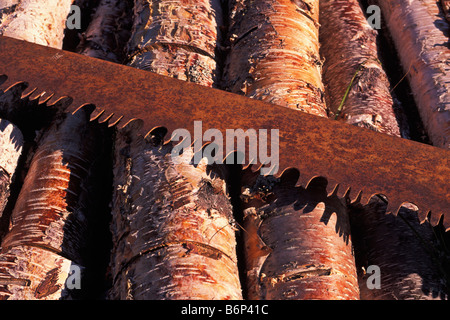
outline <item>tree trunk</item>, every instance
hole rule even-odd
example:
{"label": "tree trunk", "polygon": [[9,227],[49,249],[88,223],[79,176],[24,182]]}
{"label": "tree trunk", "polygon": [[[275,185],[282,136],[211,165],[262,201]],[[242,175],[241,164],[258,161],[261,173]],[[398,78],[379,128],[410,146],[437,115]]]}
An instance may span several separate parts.
{"label": "tree trunk", "polygon": [[10,185],[14,178],[17,165],[22,152],[24,142],[21,131],[13,124],[6,120],[0,119],[0,156],[1,154],[0,163],[0,218],[1,218],[9,198],[10,194]]}
{"label": "tree trunk", "polygon": [[6,3],[4,7],[0,7],[0,35],[16,38],[43,45],[61,49],[63,44],[64,32],[67,17],[70,12],[70,7],[74,0],[62,0],[58,1],[52,0],[11,0]]}
{"label": "tree trunk", "polygon": [[[89,249],[88,244],[92,231],[91,226],[100,216],[96,202],[101,202],[90,182],[95,179],[95,172],[94,167],[104,144],[99,137],[104,136],[100,128],[93,123],[89,123],[90,111],[86,106],[73,115],[62,114],[43,135],[39,142],[11,216],[10,229],[3,239],[2,246],[4,257],[9,263],[3,270],[3,275],[14,275],[14,271],[19,267],[20,259],[32,255],[36,252],[42,260],[42,270],[37,268],[35,276],[31,265],[30,273],[22,275],[33,283],[36,276],[39,280],[55,268],[61,272],[68,272],[59,269],[70,263],[74,263],[84,266],[89,266]],[[8,256],[17,252],[21,254],[12,260]],[[58,295],[62,295],[63,286],[59,286]],[[40,251],[49,251],[44,254]],[[39,248],[39,250],[29,248]]]}
{"label": "tree trunk", "polygon": [[[114,150],[114,183],[112,232],[113,236],[112,271],[114,283],[109,297],[113,299],[242,299],[237,264],[235,230],[232,224],[232,210],[225,183],[227,172],[222,166],[213,168],[202,163],[195,166],[189,161],[193,155],[191,150],[183,154],[184,163],[176,164],[171,157],[172,144],[161,146],[162,136],[156,130],[150,140],[137,136],[132,124],[117,133]],[[207,86],[214,86],[217,75],[215,52],[219,40],[216,17],[220,17],[220,1],[183,1],[181,5],[172,1],[140,1],[135,1],[135,22],[129,46],[131,59],[129,65]]]}
{"label": "tree trunk", "polygon": [[[324,185],[315,180],[308,189],[294,186],[298,176],[291,172],[284,174],[279,181],[270,176],[264,177],[247,170],[242,182],[243,188],[242,198],[247,278],[247,294],[249,299],[359,299],[359,294],[345,201],[334,197],[328,198]],[[310,1],[263,0],[265,1],[230,1],[230,50],[224,73],[224,82],[227,89],[233,92],[325,117],[327,113],[324,100],[319,51],[318,31],[319,1]]]}
{"label": "tree trunk", "polygon": [[[321,22],[320,37],[322,46],[321,53],[325,59],[323,76],[326,87],[326,96],[327,104],[333,114],[344,120],[348,123],[367,128],[394,136],[400,136],[399,126],[394,109],[394,103],[390,91],[390,84],[380,62],[376,40],[377,33],[368,23],[358,1],[354,0],[341,1],[337,3],[330,0],[321,1]],[[345,94],[349,88],[348,94],[345,100]]]}
{"label": "tree trunk", "polygon": [[446,62],[450,61],[450,50],[447,45],[448,41],[449,27],[437,2],[433,0],[415,1],[396,1],[378,0],[374,2],[380,6],[388,27],[397,49],[404,71],[407,75],[421,117],[433,145],[444,148],[450,148],[450,106],[448,102],[450,98],[450,65]]}
{"label": "tree trunk", "polygon": [[125,48],[130,36],[129,28],[131,23],[131,1],[127,0],[102,0],[97,8],[93,17],[77,48],[78,53],[92,57],[119,63],[123,62],[125,55]]}

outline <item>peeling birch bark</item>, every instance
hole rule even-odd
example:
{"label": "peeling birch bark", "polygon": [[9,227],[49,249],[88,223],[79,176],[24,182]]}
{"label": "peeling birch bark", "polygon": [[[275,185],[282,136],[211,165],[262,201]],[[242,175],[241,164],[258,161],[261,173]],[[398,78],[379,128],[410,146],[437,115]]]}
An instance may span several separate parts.
{"label": "peeling birch bark", "polygon": [[[327,84],[326,98],[332,111],[336,113],[343,96],[355,73],[358,72],[342,111],[344,121],[390,135],[400,137],[400,129],[393,107],[393,100],[389,92],[389,83],[378,59],[378,51],[376,43],[376,31],[369,26],[358,1],[350,0],[336,2],[324,0],[321,4],[321,40],[323,45],[321,49],[326,61],[324,65],[324,78]],[[424,250],[416,235],[401,219],[385,214],[386,207],[381,201],[374,198],[369,206],[350,207],[350,212],[356,233],[353,238],[359,256],[363,256],[357,262],[361,299],[428,299],[429,290],[435,294],[443,291],[440,282],[443,278],[430,255]],[[433,233],[430,226],[422,225],[411,216],[418,215],[410,205],[409,209],[402,207],[400,214],[409,216],[411,226],[416,229],[417,234],[429,243],[433,243]],[[365,272],[370,265],[377,265],[381,271],[381,289],[368,288],[367,281],[371,275]],[[336,29],[344,31],[336,33]]]}
{"label": "peeling birch bark", "polygon": [[67,280],[69,280],[72,262],[69,260],[53,252],[36,247],[18,246],[0,254],[0,300],[47,300],[72,299],[71,291],[67,289],[66,284]]}
{"label": "peeling birch bark", "polygon": [[113,220],[112,224],[113,244],[112,263],[113,287],[110,295],[112,299],[175,299],[179,300],[190,299],[220,300],[242,299],[237,268],[235,230],[232,224],[232,209],[225,188],[224,177],[220,176],[216,170],[207,173],[206,164],[202,163],[196,167],[188,162],[194,154],[187,152],[182,157],[184,163],[176,164],[171,160],[171,146],[154,144],[138,136],[131,129],[118,132],[114,154],[115,163],[114,170]]}
{"label": "peeling birch bark", "polygon": [[221,35],[219,29],[222,23],[221,19],[222,13],[220,0],[207,1],[203,0],[188,0],[180,2],[169,0],[135,0],[134,21],[133,33],[128,45],[129,58],[131,66],[207,86],[217,85],[218,69],[216,59],[216,52]]}
{"label": "peeling birch bark", "polygon": [[[373,199],[367,207],[357,207],[352,210],[352,228],[356,254],[361,296],[362,300],[443,300],[448,299],[448,282],[446,285],[446,277],[442,258],[437,252],[438,245],[431,225],[427,222],[421,224],[415,211],[402,207],[398,214],[402,217],[385,214],[386,204],[380,201]],[[368,267],[372,265],[378,266],[380,271],[380,288],[374,288],[369,285],[373,283],[373,274],[367,272]]]}
{"label": "peeling birch bark", "polygon": [[11,216],[11,224],[8,232],[5,236],[2,243],[3,251],[19,246],[28,246],[39,247],[58,254],[79,264],[84,264],[84,252],[86,245],[88,223],[87,208],[87,201],[89,197],[88,184],[91,166],[99,149],[98,140],[99,133],[89,121],[90,112],[83,107],[74,115],[61,115],[61,119],[57,119],[40,140]]}
{"label": "peeling birch bark", "polygon": [[0,35],[7,36],[35,43],[60,49],[62,46],[67,17],[70,12],[70,7],[74,0],[61,0],[57,1],[53,0],[12,0],[6,3],[4,7],[0,7]]}
{"label": "peeling birch bark", "polygon": [[401,62],[408,79],[423,123],[434,146],[450,149],[450,78],[450,50],[448,46],[449,25],[442,13],[437,2],[433,0],[415,1],[396,1],[378,0],[374,2],[380,6],[400,57]]}
{"label": "peeling birch bark", "polygon": [[123,62],[125,54],[125,48],[130,36],[130,30],[127,29],[131,23],[131,16],[127,15],[131,13],[131,1],[127,0],[102,0],[99,4],[92,19],[77,48],[78,53],[92,57],[119,63]]}
{"label": "peeling birch bark", "polygon": [[[338,199],[327,199],[325,190],[296,188],[286,182],[278,181],[270,177],[265,178],[253,173],[243,179],[242,190],[242,204],[244,211],[244,233],[247,280],[247,294],[249,299],[359,299],[359,292],[351,241],[349,234],[349,224],[345,201]],[[224,77],[225,87],[232,92],[321,116],[326,117],[327,113],[321,76],[321,65],[318,34],[319,1],[264,0],[260,1],[230,1],[230,52],[225,66]]]}
{"label": "peeling birch bark", "polygon": [[[204,163],[197,166],[191,163],[175,164],[170,155],[171,145],[162,146],[137,136],[132,127],[118,133],[115,142],[115,152],[112,236],[113,248],[111,267],[114,282],[110,295],[110,299],[203,299],[207,300],[242,299],[237,264],[235,230],[232,224],[232,208],[225,187],[225,177],[219,174],[225,168],[215,168],[208,172]],[[150,1],[136,0],[135,5],[135,24],[129,46],[131,60],[128,65],[208,86],[214,86],[216,79],[217,65],[214,58],[219,36],[217,32],[220,14],[220,1]],[[193,151],[186,151],[183,155],[183,160],[190,160]]]}
{"label": "peeling birch bark", "polygon": [[350,233],[350,227],[345,203],[336,197],[327,197],[325,190],[317,186],[306,189],[296,187],[288,181],[269,179],[254,175],[244,178],[244,191],[242,195],[244,214],[244,232],[248,298],[254,300],[359,300],[359,291]]}
{"label": "peeling birch bark", "polygon": [[[339,118],[351,124],[395,136],[401,137],[399,125],[394,110],[393,98],[390,92],[390,84],[378,58],[378,50],[376,40],[377,33],[368,23],[358,1],[354,0],[338,1],[325,0],[320,2],[321,10],[321,27],[320,31],[321,47],[321,52],[325,60],[323,73],[326,90],[326,98],[328,106],[334,115],[339,114]],[[349,86],[351,87],[342,110],[338,110]],[[352,85],[352,78],[356,75]]]}
{"label": "peeling birch bark", "polygon": [[12,123],[6,120],[0,119],[0,192],[0,216],[1,218],[10,194],[10,185],[14,178],[18,162],[22,152],[24,142],[21,131]]}
{"label": "peeling birch bark", "polygon": [[230,49],[225,66],[223,86],[227,90],[254,98],[321,116],[328,116],[323,95],[324,91],[321,74],[322,61],[320,60],[318,34],[319,2],[315,0],[302,1],[280,0],[248,1],[241,1],[229,0],[229,6],[231,14],[229,35]]}

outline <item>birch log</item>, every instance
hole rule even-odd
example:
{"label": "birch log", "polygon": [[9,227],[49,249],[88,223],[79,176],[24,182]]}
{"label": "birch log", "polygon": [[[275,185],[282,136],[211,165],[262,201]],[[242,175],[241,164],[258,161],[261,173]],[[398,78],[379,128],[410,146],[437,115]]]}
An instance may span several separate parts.
{"label": "birch log", "polygon": [[[232,224],[232,209],[225,185],[226,168],[212,168],[202,163],[198,165],[191,164],[192,150],[185,152],[182,157],[184,162],[177,164],[171,157],[171,145],[162,146],[156,138],[151,141],[137,136],[131,124],[128,129],[118,132],[115,142],[114,160],[115,158],[112,232],[113,236],[112,271],[114,283],[109,296],[113,299],[242,299],[236,256],[235,230]],[[152,1],[136,0],[135,5],[135,22],[129,46],[130,54],[130,66],[151,71],[208,86],[216,85],[217,65],[214,57],[219,38],[217,31],[220,17],[220,1]]]}
{"label": "birch log", "polygon": [[10,185],[13,180],[20,156],[21,156],[24,142],[21,131],[13,124],[6,120],[0,119],[0,156],[1,154],[0,163],[0,219],[10,196]]}
{"label": "birch log", "polygon": [[0,1],[0,35],[7,36],[43,45],[61,49],[63,44],[64,32],[66,25],[66,19],[70,12],[70,7],[74,0],[11,0],[9,1]]}
{"label": "birch log", "polygon": [[439,7],[438,3],[434,0],[414,1],[396,1],[378,0],[374,2],[381,7],[383,15],[398,52],[403,69],[409,81],[421,117],[433,145],[444,148],[450,148],[450,65],[450,51],[448,44],[449,25]]}
{"label": "birch log", "polygon": [[[205,163],[195,167],[188,163],[174,164],[171,158],[171,146],[154,145],[131,131],[118,132],[116,140],[114,159],[115,190],[113,200],[113,220],[112,229],[113,239],[112,272],[114,280],[111,299],[221,299],[241,299],[241,294],[236,259],[235,229],[231,223],[232,217],[232,209],[225,191],[224,178],[215,173],[207,174]],[[188,152],[183,155],[183,162],[190,160],[193,155]]]}
{"label": "birch log", "polygon": [[[324,70],[324,77],[326,84],[326,99],[335,114],[347,89],[351,88],[342,110],[341,117],[346,122],[394,136],[400,137],[400,129],[393,106],[393,99],[390,93],[390,84],[378,58],[378,50],[376,42],[376,31],[370,27],[357,0],[333,1],[326,0],[321,2],[321,50],[325,59]],[[428,223],[421,225],[412,206],[402,207],[399,212],[400,218],[385,214],[386,205],[375,196],[368,206],[353,205],[350,210],[354,234],[353,239],[357,254],[357,262],[361,299],[427,299],[440,296],[443,291],[442,281],[445,277],[441,273],[435,261],[417,237],[432,245],[434,241],[433,231]],[[370,278],[372,274],[365,271],[371,266],[379,266],[381,274],[381,288],[375,288],[371,286]],[[357,74],[353,86],[351,82],[355,74]],[[406,222],[400,217],[405,217]]]}
{"label": "birch log", "polygon": [[[321,9],[320,22],[321,20],[320,37],[322,46],[320,51],[325,59],[323,74],[326,87],[326,95],[327,104],[334,115],[338,115],[348,123],[391,135],[401,137],[400,130],[394,109],[393,97],[390,92],[390,84],[380,62],[376,39],[377,33],[368,23],[358,1],[357,0],[335,1],[325,0],[320,3]],[[351,87],[343,106],[341,104],[349,87]]]}
{"label": "birch log", "polygon": [[129,65],[137,68],[151,71],[176,78],[208,86],[217,85],[218,70],[216,58],[217,43],[221,41],[220,29],[222,12],[221,7],[221,1],[217,0],[209,1],[204,0],[198,1],[190,0],[179,2],[168,0],[141,0],[135,1],[134,16],[135,22],[132,35],[128,47],[130,59]]}
{"label": "birch log", "polygon": [[66,289],[66,281],[69,280],[72,263],[71,261],[53,252],[38,247],[18,246],[0,254],[0,300],[48,300],[71,299],[70,291]]}
{"label": "birch log", "polygon": [[[2,260],[7,261],[0,277],[24,278],[28,280],[23,293],[15,292],[11,298],[18,298],[31,295],[29,286],[41,281],[53,281],[68,274],[67,266],[74,264],[84,267],[90,265],[88,241],[92,232],[90,226],[98,219],[100,214],[91,208],[99,208],[92,203],[99,200],[91,187],[91,180],[94,174],[92,169],[103,146],[100,138],[104,134],[99,127],[88,121],[92,110],[87,107],[83,107],[73,115],[61,114],[39,140],[28,171],[11,216],[10,227],[2,242]],[[28,264],[29,273],[17,274],[22,267],[19,263],[28,257],[38,255],[35,269],[33,259]],[[51,297],[63,297],[64,285],[58,285],[58,290],[54,287],[55,291],[44,295],[37,293],[36,299],[40,299],[54,293]],[[17,252],[18,256],[11,260],[10,256],[14,257]]]}
{"label": "birch log", "polygon": [[[352,224],[355,230],[354,235],[361,295],[361,299],[368,300],[444,300],[448,299],[448,266],[446,271],[444,258],[439,251],[439,244],[432,226],[427,222],[421,224],[415,211],[402,206],[397,216],[385,214],[386,206],[383,202],[372,199],[368,206],[362,207],[358,206],[352,209]],[[379,282],[379,287],[374,287],[375,279]],[[369,270],[370,266],[375,266],[378,270]]]}
{"label": "birch log", "polygon": [[130,35],[128,28],[131,23],[131,5],[129,0],[101,0],[92,19],[77,48],[78,53],[92,57],[119,63],[123,63],[125,52],[125,47]]}
{"label": "birch log", "polygon": [[[359,294],[345,201],[335,198],[327,198],[325,189],[313,187],[307,189],[294,187],[296,178],[290,181],[289,174],[280,180],[248,173],[243,177],[242,202],[244,213],[244,233],[247,280],[247,294],[249,299],[359,299]],[[319,1],[264,0],[260,1],[230,1],[230,51],[224,71],[224,84],[228,90],[323,117],[327,116],[321,73],[322,62],[320,58],[318,33]]]}
{"label": "birch log", "polygon": [[224,73],[224,88],[232,92],[240,94],[321,116],[328,116],[323,95],[324,89],[322,81],[321,70],[322,63],[319,52],[318,26],[319,10],[318,1],[292,1],[288,0],[240,1],[231,0],[229,4],[231,15],[228,39],[230,43],[230,51],[227,57]]}

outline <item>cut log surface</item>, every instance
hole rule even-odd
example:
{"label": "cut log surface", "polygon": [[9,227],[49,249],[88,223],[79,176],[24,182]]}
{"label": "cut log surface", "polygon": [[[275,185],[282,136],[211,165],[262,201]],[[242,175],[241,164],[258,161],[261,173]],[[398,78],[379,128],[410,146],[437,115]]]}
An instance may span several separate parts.
{"label": "cut log surface", "polygon": [[74,115],[64,116],[54,122],[50,129],[45,132],[34,155],[29,169],[11,216],[11,226],[2,243],[3,250],[24,245],[40,247],[57,253],[75,262],[83,264],[83,248],[85,247],[87,222],[85,203],[88,192],[86,182],[88,180],[90,167],[94,160],[98,146],[95,142],[98,134],[88,122],[90,112],[83,108]]}
{"label": "cut log surface", "polygon": [[268,0],[260,1],[237,1],[231,0],[229,4],[231,14],[229,35],[230,49],[225,66],[223,87],[232,92],[243,94],[247,96],[321,116],[328,116],[323,95],[324,91],[321,75],[321,68],[322,64],[319,53],[318,29],[319,7],[319,1]]}
{"label": "cut log surface", "polygon": [[[367,21],[358,1],[354,0],[339,1],[325,0],[320,3],[321,8],[320,23],[321,53],[325,59],[323,75],[326,86],[326,96],[327,104],[334,115],[339,114],[340,119],[344,120],[348,123],[367,128],[394,136],[400,136],[399,125],[394,110],[394,103],[390,91],[390,84],[378,58],[378,50],[376,41],[377,31],[372,28]],[[341,111],[339,108],[349,86],[350,90]],[[356,73],[356,78],[351,82]]]}
{"label": "cut log surface", "polygon": [[92,19],[76,50],[81,54],[118,63],[122,62],[124,58],[126,44],[130,36],[128,26],[131,22],[130,0],[101,0]]}
{"label": "cut log surface", "polygon": [[380,6],[387,25],[396,47],[405,73],[409,81],[422,120],[433,145],[444,148],[450,148],[450,64],[450,50],[448,46],[448,36],[450,32],[449,26],[438,3],[434,0],[414,1],[404,0],[398,1],[378,0],[374,2]]}
{"label": "cut log surface", "polygon": [[220,35],[219,28],[222,16],[221,1],[217,0],[210,1],[202,0],[188,0],[179,2],[171,0],[136,0],[134,14],[135,23],[133,29],[133,34],[128,45],[131,66],[188,81],[208,86],[215,85],[218,75],[218,69],[215,57]]}
{"label": "cut log surface", "polygon": [[6,120],[0,119],[0,217],[1,217],[10,196],[10,185],[13,180],[20,156],[21,156],[24,142],[21,131],[12,123]]}
{"label": "cut log surface", "polygon": [[[226,196],[224,179],[213,172],[207,174],[204,162],[195,168],[190,163],[174,164],[171,159],[169,144],[163,147],[148,142],[131,131],[118,132],[114,155],[115,162],[112,230],[114,247],[112,257],[112,271],[114,282],[110,298],[117,299],[242,299],[237,267],[235,230],[232,224],[232,210],[227,194]],[[193,155],[188,152],[183,155],[183,161],[190,160]]]}
{"label": "cut log surface", "polygon": [[66,26],[66,20],[70,12],[70,7],[74,0],[62,0],[58,1],[50,0],[13,0],[7,2],[4,6],[0,6],[0,35],[16,38],[43,45],[61,49],[63,44],[64,30]]}

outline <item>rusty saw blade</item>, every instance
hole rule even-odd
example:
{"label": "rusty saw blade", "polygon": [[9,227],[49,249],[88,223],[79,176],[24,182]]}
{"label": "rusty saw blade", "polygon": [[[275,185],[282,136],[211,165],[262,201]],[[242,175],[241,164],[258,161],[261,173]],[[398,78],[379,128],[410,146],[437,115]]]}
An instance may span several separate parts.
{"label": "rusty saw blade", "polygon": [[95,105],[99,121],[103,120],[120,127],[126,126],[131,119],[141,119],[145,122],[139,131],[144,135],[156,127],[166,127],[169,133],[183,127],[194,135],[194,121],[202,121],[202,130],[217,129],[224,133],[226,129],[261,130],[279,129],[279,170],[276,176],[294,172],[299,175],[297,185],[305,187],[315,177],[327,178],[329,195],[334,192],[339,196],[349,195],[351,201],[360,201],[365,205],[376,193],[386,196],[389,202],[387,211],[396,214],[400,206],[407,201],[419,207],[419,218],[423,222],[427,217],[434,226],[442,219],[446,230],[450,230],[450,195],[449,191],[450,169],[450,151],[411,141],[381,134],[346,124],[214,89],[178,80],[137,69],[5,37],[0,37],[0,79],[4,80],[0,88],[5,91],[24,82],[29,85],[23,94],[33,91],[32,96],[40,97],[53,95],[47,103],[51,105],[63,97],[71,97],[74,101],[65,111],[74,112],[80,107],[87,104]]}

